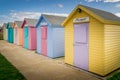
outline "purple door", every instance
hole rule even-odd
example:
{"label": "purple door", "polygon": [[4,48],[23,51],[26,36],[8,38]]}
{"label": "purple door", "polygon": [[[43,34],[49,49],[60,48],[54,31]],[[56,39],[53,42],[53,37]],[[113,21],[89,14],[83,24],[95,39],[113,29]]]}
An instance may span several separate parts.
{"label": "purple door", "polygon": [[83,23],[79,24],[75,24],[74,27],[74,64],[75,66],[83,69],[88,70],[88,23]]}

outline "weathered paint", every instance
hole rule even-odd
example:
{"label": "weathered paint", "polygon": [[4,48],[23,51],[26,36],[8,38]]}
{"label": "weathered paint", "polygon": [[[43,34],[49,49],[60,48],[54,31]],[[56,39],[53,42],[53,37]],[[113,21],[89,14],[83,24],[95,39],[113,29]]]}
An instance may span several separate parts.
{"label": "weathered paint", "polygon": [[82,23],[80,24],[74,24],[74,65],[78,67],[83,69],[88,70],[88,25],[89,27],[88,23]]}

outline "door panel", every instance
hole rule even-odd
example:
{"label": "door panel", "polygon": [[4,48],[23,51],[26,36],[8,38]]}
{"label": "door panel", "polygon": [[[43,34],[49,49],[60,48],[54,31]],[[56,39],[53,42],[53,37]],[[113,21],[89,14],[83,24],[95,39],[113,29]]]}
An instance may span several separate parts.
{"label": "door panel", "polygon": [[74,27],[74,65],[78,67],[83,69],[88,70],[88,23],[83,23],[79,24],[75,24]]}
{"label": "door panel", "polygon": [[41,27],[41,53],[46,56],[47,56],[47,27]]}
{"label": "door panel", "polygon": [[29,28],[25,27],[24,32],[24,47],[28,49],[28,29]]}
{"label": "door panel", "polygon": [[41,45],[41,51],[43,55],[47,56],[47,40],[43,40],[42,38],[41,43],[42,47]]}
{"label": "door panel", "polygon": [[41,38],[43,39],[47,39],[47,27],[41,27],[41,34],[42,34]]}

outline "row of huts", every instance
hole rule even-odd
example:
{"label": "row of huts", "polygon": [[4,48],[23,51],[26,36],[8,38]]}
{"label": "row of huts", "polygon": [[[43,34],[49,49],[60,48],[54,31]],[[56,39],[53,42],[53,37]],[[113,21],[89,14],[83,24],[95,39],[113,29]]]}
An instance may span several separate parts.
{"label": "row of huts", "polygon": [[17,45],[20,45],[27,49],[34,50],[38,53],[48,57],[53,58],[64,56],[65,56],[65,63],[66,63],[88,71],[104,76],[113,71],[119,68],[120,68],[120,18],[109,12],[89,7],[88,6],[78,5],[70,14],[66,19],[66,17],[51,15],[42,14],[39,20],[25,18],[24,21],[16,21],[12,23],[5,23],[3,24],[4,32],[4,40],[6,40],[11,43],[13,43]]}

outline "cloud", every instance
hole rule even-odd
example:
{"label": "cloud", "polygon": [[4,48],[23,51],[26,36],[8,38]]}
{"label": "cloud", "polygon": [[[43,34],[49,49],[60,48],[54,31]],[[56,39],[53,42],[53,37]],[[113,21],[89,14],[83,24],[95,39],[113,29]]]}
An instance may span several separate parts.
{"label": "cloud", "polygon": [[15,20],[23,20],[25,18],[37,18],[42,14],[39,12],[14,12],[10,13],[10,18],[13,18]]}
{"label": "cloud", "polygon": [[62,4],[58,4],[56,5],[60,8],[63,8],[65,6]]}
{"label": "cloud", "polygon": [[120,4],[116,4],[115,6],[116,8],[120,8]]}
{"label": "cloud", "polygon": [[45,12],[42,14],[54,15],[60,16],[64,16],[67,17],[69,15],[67,14],[66,14],[62,13],[64,14],[56,13],[45,13]]}
{"label": "cloud", "polygon": [[[11,11],[10,14],[6,15],[0,15],[0,25],[2,25],[4,23],[11,22],[15,22],[13,21],[18,20],[23,21],[25,17],[26,18],[32,18],[39,19],[40,15],[42,14],[55,15],[64,16],[68,16],[68,14],[63,14],[55,13],[51,13],[43,12],[45,13],[37,12],[19,12]],[[2,19],[2,20],[1,21],[1,19]]]}
{"label": "cloud", "polygon": [[120,0],[104,0],[104,2],[119,2]]}
{"label": "cloud", "polygon": [[119,2],[120,0],[86,0],[84,1],[91,2]]}
{"label": "cloud", "polygon": [[103,0],[86,0],[84,1],[91,2],[98,2]]}
{"label": "cloud", "polygon": [[115,13],[116,16],[120,17],[120,13]]}
{"label": "cloud", "polygon": [[85,0],[88,2],[93,2],[95,0]]}

